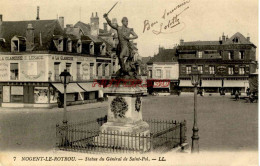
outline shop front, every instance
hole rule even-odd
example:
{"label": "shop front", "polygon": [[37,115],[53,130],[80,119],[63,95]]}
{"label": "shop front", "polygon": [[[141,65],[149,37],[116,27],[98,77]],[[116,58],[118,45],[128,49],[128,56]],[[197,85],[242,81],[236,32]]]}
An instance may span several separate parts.
{"label": "shop front", "polygon": [[205,92],[210,93],[218,93],[220,88],[222,87],[222,80],[202,80],[202,83],[201,88],[203,88]]}
{"label": "shop front", "polygon": [[194,88],[192,87],[194,87],[191,82],[191,80],[180,80],[179,86],[182,93],[183,92],[193,92],[194,90]]}
{"label": "shop front", "polygon": [[223,86],[225,90],[225,92],[230,93],[232,94],[230,95],[234,95],[236,91],[239,91],[241,93],[245,93],[247,88],[249,87],[249,81],[247,80],[224,80],[224,84]]}
{"label": "shop front", "polygon": [[51,107],[56,105],[57,104],[57,100],[58,94],[55,90],[55,89],[49,86],[49,83],[38,83],[18,82],[20,83],[14,82],[10,82],[6,83],[1,83],[0,87],[2,88],[2,107]]}

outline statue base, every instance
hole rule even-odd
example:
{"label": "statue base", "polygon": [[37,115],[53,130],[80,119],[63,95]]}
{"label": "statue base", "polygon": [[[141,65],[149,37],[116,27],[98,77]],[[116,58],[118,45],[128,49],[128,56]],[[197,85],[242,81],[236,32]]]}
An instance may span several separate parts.
{"label": "statue base", "polygon": [[107,91],[109,107],[108,108],[108,118],[107,123],[103,124],[100,128],[101,134],[95,138],[100,144],[104,144],[114,146],[116,145],[121,146],[124,148],[131,146],[132,144],[141,148],[144,148],[144,146],[147,146],[147,139],[150,133],[149,124],[143,120],[142,115],[142,95],[145,90],[141,87],[127,87],[121,84],[120,85],[109,87]]}

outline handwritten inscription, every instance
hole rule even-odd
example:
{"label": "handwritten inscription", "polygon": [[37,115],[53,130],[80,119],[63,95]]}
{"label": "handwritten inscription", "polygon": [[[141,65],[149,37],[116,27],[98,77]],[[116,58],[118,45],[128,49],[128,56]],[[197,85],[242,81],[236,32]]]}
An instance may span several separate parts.
{"label": "handwritten inscription", "polygon": [[[168,11],[165,8],[163,15],[162,15],[160,20],[153,21],[145,20],[144,22],[143,33],[144,33],[151,30],[154,34],[158,35],[164,33],[172,33],[177,30],[174,28],[181,25],[181,24],[183,25],[182,28],[184,27],[184,23],[180,21],[180,15],[189,8],[188,4],[190,3],[190,0],[187,0],[179,4],[172,9]],[[179,12],[176,14],[177,10]]]}

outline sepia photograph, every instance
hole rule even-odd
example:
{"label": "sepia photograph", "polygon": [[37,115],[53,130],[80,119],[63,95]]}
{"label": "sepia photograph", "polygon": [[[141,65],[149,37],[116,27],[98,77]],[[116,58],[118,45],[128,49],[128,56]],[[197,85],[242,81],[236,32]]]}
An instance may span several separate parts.
{"label": "sepia photograph", "polygon": [[212,166],[246,165],[255,166],[259,165],[258,108],[258,43],[258,13],[259,4],[257,0],[141,0],[22,0],[18,1],[0,0],[0,166],[23,165],[91,165],[121,165]]}

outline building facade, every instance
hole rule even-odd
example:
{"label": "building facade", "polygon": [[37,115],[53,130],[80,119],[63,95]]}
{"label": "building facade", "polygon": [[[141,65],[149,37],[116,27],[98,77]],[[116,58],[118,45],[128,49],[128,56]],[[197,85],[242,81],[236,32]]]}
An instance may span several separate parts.
{"label": "building facade", "polygon": [[148,91],[150,94],[154,92],[164,92],[168,93],[173,92],[177,90],[178,81],[179,77],[179,67],[178,58],[176,55],[176,48],[170,49],[165,49],[161,47],[159,49],[159,53],[152,58],[147,62],[147,74],[148,76],[147,81]]}
{"label": "building facade", "polygon": [[229,38],[223,34],[221,38],[217,41],[202,41],[184,42],[182,39],[177,49],[177,53],[179,58],[179,78],[180,82],[179,86],[183,92],[188,91],[192,91],[192,87],[190,76],[195,65],[200,73],[201,77],[200,88],[202,88],[207,92],[211,93],[216,92],[223,90],[232,94],[236,91],[244,92],[249,86],[248,78],[250,73],[255,73],[257,65],[256,58],[256,46],[251,42],[249,37],[245,38],[241,33],[237,32],[230,38]]}
{"label": "building facade", "polygon": [[64,17],[54,20],[40,20],[37,15],[38,20],[20,21],[3,21],[2,15],[0,15],[0,68],[1,72],[0,77],[0,103],[2,107],[49,107],[56,106],[58,101],[63,98],[64,89],[59,77],[60,73],[66,69],[72,75],[70,83],[67,87],[68,99],[68,104],[72,104],[94,102],[103,95],[102,87],[96,86],[92,86],[99,79],[110,79],[113,68],[113,59],[108,48],[107,43],[95,36],[89,35],[76,35],[67,33],[64,29]]}

